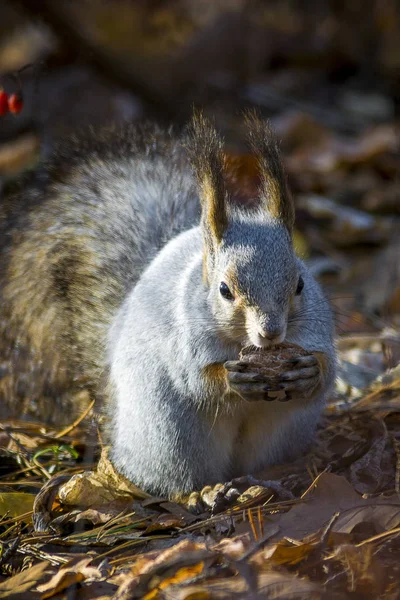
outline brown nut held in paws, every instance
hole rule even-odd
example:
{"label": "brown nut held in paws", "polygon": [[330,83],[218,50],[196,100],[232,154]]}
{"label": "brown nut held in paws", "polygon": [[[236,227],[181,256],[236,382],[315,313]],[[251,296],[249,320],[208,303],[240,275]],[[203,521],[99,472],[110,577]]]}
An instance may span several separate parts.
{"label": "brown nut held in paws", "polygon": [[259,348],[252,346],[248,346],[242,349],[240,353],[239,358],[243,365],[248,364],[252,371],[259,373],[263,378],[268,378],[272,389],[267,395],[272,399],[276,399],[282,401],[289,400],[290,396],[284,390],[280,389],[281,377],[282,373],[287,370],[287,365],[291,361],[295,362],[297,358],[309,356],[310,353],[298,345],[285,342],[283,342],[267,349]]}

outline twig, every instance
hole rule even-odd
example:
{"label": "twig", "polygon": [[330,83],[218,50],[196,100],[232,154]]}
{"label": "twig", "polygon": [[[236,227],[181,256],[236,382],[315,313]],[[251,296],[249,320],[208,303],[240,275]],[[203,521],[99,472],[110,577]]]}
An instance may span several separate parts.
{"label": "twig", "polygon": [[15,438],[11,432],[9,427],[0,427],[10,438],[16,445],[19,450],[19,453],[25,463],[29,467],[37,474],[42,475],[44,474],[47,478],[51,478],[51,476],[45,468],[40,465],[35,459],[30,456],[30,454],[17,438]]}
{"label": "twig", "polygon": [[398,495],[400,495],[400,443],[398,442],[393,434],[390,434],[390,438],[392,442],[396,457],[395,478],[395,490]]}
{"label": "twig", "polygon": [[3,521],[4,520],[0,520],[0,526],[3,526],[8,524],[11,523],[24,520],[26,517],[30,517],[33,515],[33,511],[27,511],[29,512],[16,516],[18,517],[13,517]]}
{"label": "twig", "polygon": [[326,473],[328,471],[328,467],[327,467],[318,475],[315,478],[310,485],[303,493],[300,498],[300,499],[304,499],[306,495],[308,495],[311,490],[315,487],[318,481],[322,474]]}
{"label": "twig", "polygon": [[259,538],[259,537],[255,523],[254,517],[253,516],[251,510],[248,510],[247,512],[247,516],[253,535],[255,542],[258,542]]}
{"label": "twig", "polygon": [[367,544],[371,543],[392,535],[400,533],[400,527],[398,527],[391,530],[378,534],[360,542],[356,545],[356,547],[360,547]]}
{"label": "twig", "polygon": [[53,436],[57,439],[61,438],[68,434],[82,422],[89,413],[93,407],[95,403],[95,400],[93,399],[83,413],[71,424]]}
{"label": "twig", "polygon": [[[135,540],[130,540],[112,548],[109,550],[96,556],[96,560],[105,558],[114,553],[127,548],[136,546],[147,542],[154,539],[171,539],[171,535],[162,535],[158,536],[150,536],[138,538],[134,539]],[[109,562],[112,564],[112,561]]]}
{"label": "twig", "polygon": [[70,559],[70,557],[65,557],[53,554],[48,553],[40,550],[34,546],[29,546],[25,545],[17,548],[17,553],[25,555],[32,556],[39,559],[49,561],[51,565],[57,566],[61,566],[59,565],[66,564]]}

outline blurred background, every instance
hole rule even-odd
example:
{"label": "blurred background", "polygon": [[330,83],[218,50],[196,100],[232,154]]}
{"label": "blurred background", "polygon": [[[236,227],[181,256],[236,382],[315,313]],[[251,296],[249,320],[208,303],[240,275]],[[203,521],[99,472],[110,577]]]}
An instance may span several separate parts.
{"label": "blurred background", "polygon": [[309,260],[316,276],[323,281],[334,305],[342,360],[342,391],[356,393],[400,360],[399,330],[400,318],[400,156],[399,133],[400,97],[400,6],[398,0],[325,0],[93,0],[13,0],[0,2],[0,84],[8,94],[23,92],[23,111],[0,117],[0,195],[11,189],[20,173],[35,167],[40,157],[46,157],[57,140],[79,128],[121,120],[155,119],[182,128],[190,117],[193,106],[201,106],[225,136],[231,193],[242,203],[253,199],[257,184],[257,168],[243,141],[241,111],[252,106],[269,118],[280,140],[297,211],[296,245],[299,253]]}

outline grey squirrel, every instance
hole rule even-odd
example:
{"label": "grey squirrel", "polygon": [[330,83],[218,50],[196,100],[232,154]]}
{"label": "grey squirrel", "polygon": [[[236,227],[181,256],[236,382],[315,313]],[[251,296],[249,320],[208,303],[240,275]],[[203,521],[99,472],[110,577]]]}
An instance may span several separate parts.
{"label": "grey squirrel", "polygon": [[[268,126],[254,114],[245,119],[249,141],[260,165],[261,183],[255,209],[232,206],[225,186],[222,142],[209,121],[197,114],[188,133],[179,138],[153,125],[126,125],[90,132],[65,143],[22,192],[7,199],[0,224],[3,235],[1,286],[1,355],[10,366],[10,379],[25,369],[25,380],[35,372],[36,393],[58,393],[72,384],[88,388],[104,403],[110,419],[111,456],[118,470],[146,491],[173,497],[299,456],[310,442],[335,375],[334,329],[329,305],[305,264],[295,254],[292,241],[294,210],[276,141]],[[238,352],[249,343],[264,349],[283,340],[297,344],[309,352],[287,366],[279,386],[291,395],[290,402],[269,401],[270,382],[242,366]]]}

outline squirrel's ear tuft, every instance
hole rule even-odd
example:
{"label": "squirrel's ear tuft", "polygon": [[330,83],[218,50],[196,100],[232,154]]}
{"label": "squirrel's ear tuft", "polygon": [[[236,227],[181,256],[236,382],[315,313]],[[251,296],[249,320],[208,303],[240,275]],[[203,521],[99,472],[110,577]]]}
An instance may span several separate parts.
{"label": "squirrel's ear tuft", "polygon": [[260,118],[255,111],[248,111],[245,116],[245,120],[247,132],[247,137],[252,150],[256,156],[259,165],[261,184],[260,194],[261,200],[269,214],[273,217],[281,221],[291,233],[294,223],[294,204],[289,190],[278,144],[276,139],[268,123]]}
{"label": "squirrel's ear tuft", "polygon": [[200,198],[202,206],[202,225],[206,243],[212,246],[209,250],[213,251],[215,244],[219,244],[228,225],[228,219],[226,203],[226,194],[223,176],[223,156],[222,151],[223,143],[212,124],[207,120],[201,112],[196,112],[188,129],[189,138],[186,145],[191,163],[197,179],[200,191]]}

